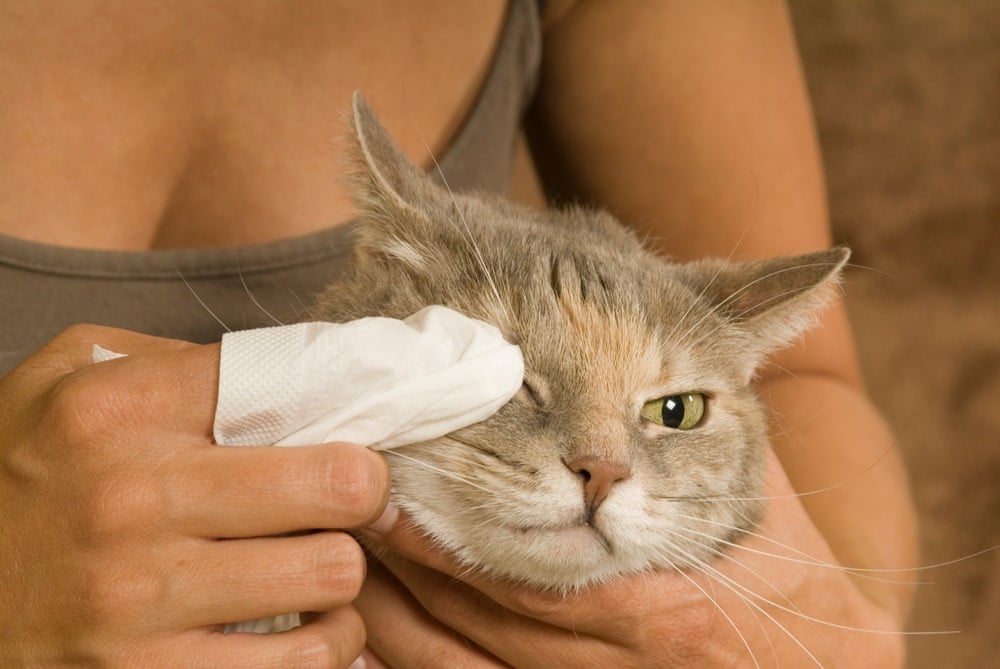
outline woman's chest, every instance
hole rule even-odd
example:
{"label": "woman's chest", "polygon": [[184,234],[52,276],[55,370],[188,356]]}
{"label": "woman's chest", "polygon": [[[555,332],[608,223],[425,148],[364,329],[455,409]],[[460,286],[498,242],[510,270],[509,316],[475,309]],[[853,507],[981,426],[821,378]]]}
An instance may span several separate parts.
{"label": "woman's chest", "polygon": [[6,159],[0,167],[0,234],[74,246],[132,249],[254,243],[308,232],[347,220],[353,212],[342,188],[344,117],[353,90],[363,90],[412,159],[425,165],[446,147],[471,107],[490,68],[504,21],[506,2],[458,3],[305,2],[34,3],[0,7],[0,147]]}

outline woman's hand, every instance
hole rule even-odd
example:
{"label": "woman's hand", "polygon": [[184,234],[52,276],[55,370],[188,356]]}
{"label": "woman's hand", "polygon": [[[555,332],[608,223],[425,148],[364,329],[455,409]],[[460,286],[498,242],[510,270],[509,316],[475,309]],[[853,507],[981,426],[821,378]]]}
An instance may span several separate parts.
{"label": "woman's hand", "polygon": [[[899,616],[883,609],[865,595],[845,569],[838,566],[828,546],[810,520],[773,454],[769,455],[766,516],[754,532],[726,549],[716,561],[700,568],[628,576],[567,597],[497,582],[461,566],[438,550],[403,518],[387,535],[371,535],[396,554],[385,559],[385,566],[370,564],[369,577],[356,604],[368,625],[369,647],[386,665],[398,669],[421,667],[673,667],[792,666],[796,667],[899,666],[902,656]],[[372,657],[368,667],[378,666]]]}
{"label": "woman's hand", "polygon": [[[388,472],[381,458],[360,447],[341,444],[292,449],[216,447],[211,438],[217,384],[218,348],[153,338],[113,329],[82,326],[68,330],[0,381],[0,631],[0,663],[3,667],[90,665],[113,667],[345,667],[360,654],[366,636],[360,616],[350,607],[366,572],[362,550],[348,534],[334,531],[276,538],[269,536],[302,529],[358,527],[371,522],[382,512],[388,489]],[[278,635],[221,634],[221,624],[294,611],[324,611],[298,630]],[[97,343],[129,357],[91,365],[91,346]]]}

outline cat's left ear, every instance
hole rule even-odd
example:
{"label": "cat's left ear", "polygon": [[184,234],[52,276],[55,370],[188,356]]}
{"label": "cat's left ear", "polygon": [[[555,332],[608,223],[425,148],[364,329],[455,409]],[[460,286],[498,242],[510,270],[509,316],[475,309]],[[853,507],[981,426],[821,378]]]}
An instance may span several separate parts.
{"label": "cat's left ear", "polygon": [[683,265],[682,275],[693,289],[719,314],[732,324],[750,358],[752,367],[747,374],[752,373],[768,354],[790,343],[812,325],[822,309],[832,300],[838,287],[842,270],[851,254],[847,247],[836,248],[803,255],[735,263],[718,260],[707,260]]}

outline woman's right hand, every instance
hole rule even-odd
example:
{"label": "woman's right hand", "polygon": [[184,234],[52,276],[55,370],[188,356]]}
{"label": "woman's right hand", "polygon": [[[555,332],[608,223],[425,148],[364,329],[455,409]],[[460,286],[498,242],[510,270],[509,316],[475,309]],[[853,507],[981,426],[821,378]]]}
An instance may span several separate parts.
{"label": "woman's right hand", "polygon": [[[380,457],[359,446],[337,444],[298,448],[228,448],[213,446],[211,435],[217,387],[219,345],[197,345],[95,326],[77,326],[63,333],[0,381],[0,665],[6,667],[92,665],[112,667],[344,667],[359,655],[366,641],[363,623],[351,605],[364,579],[364,555],[348,533],[329,531],[279,537],[273,535],[315,528],[353,528],[372,523],[384,509],[389,489],[388,470]],[[303,626],[284,635],[221,634],[221,624],[295,611],[322,611]],[[92,344],[129,355],[125,358],[91,365]]]}

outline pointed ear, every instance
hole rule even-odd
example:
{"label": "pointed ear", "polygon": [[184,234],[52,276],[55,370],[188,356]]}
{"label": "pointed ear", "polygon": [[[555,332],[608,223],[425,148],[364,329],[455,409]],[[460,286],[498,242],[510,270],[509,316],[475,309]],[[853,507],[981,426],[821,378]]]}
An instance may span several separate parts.
{"label": "pointed ear", "polygon": [[747,371],[749,376],[768,354],[790,343],[812,325],[822,309],[832,300],[839,282],[841,272],[851,253],[845,246],[803,255],[737,263],[714,260],[696,262],[683,266],[688,284],[707,301],[714,310],[728,320],[745,343],[745,349],[752,359],[752,368]]}
{"label": "pointed ear", "polygon": [[363,199],[358,205],[368,204],[370,200],[375,200],[381,208],[409,209],[428,185],[428,178],[411,163],[379,121],[359,91],[353,94],[351,124],[355,142],[354,151],[355,172],[354,177],[355,197]]}
{"label": "pointed ear", "polygon": [[422,262],[418,248],[430,222],[429,208],[437,198],[437,186],[408,159],[379,121],[360,93],[356,91],[353,96],[351,121],[353,141],[353,169],[348,182],[355,205],[358,209],[362,224],[358,235],[356,255],[360,262],[373,257],[386,257],[416,265]]}

